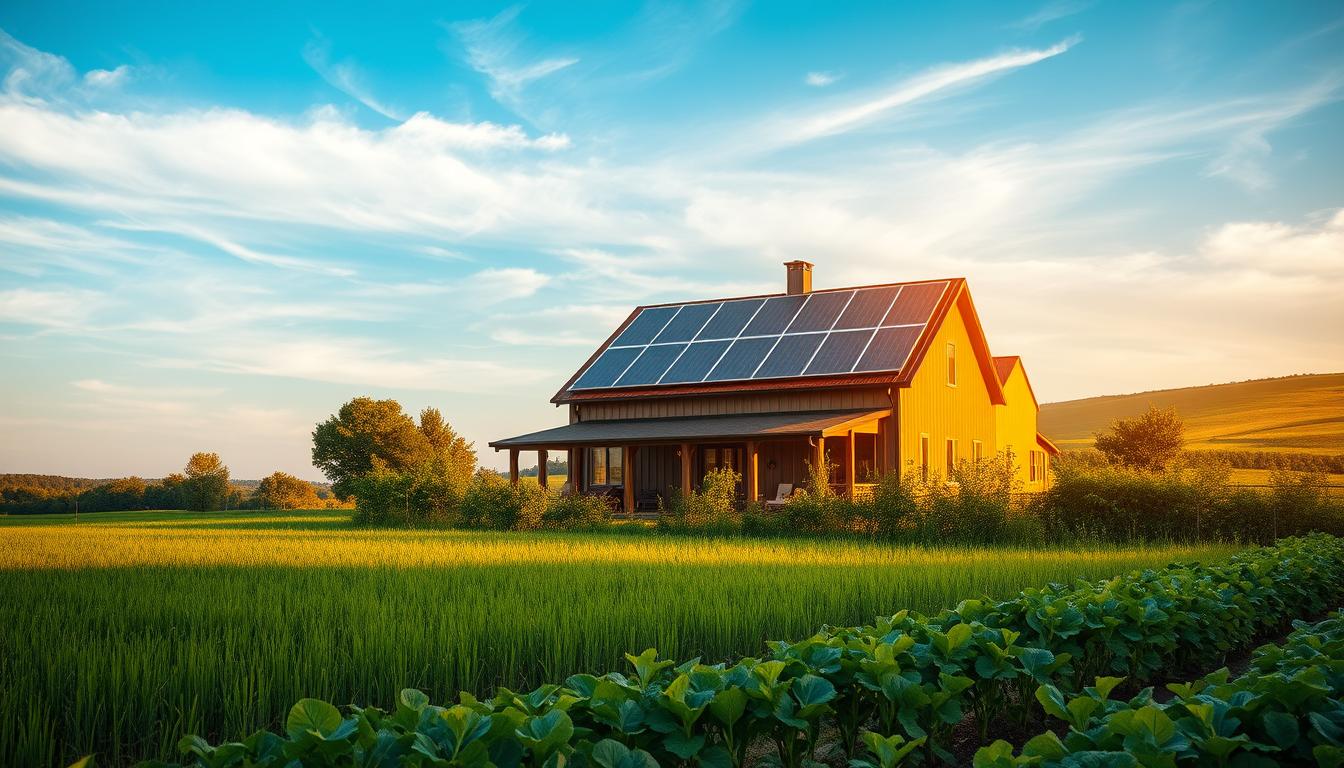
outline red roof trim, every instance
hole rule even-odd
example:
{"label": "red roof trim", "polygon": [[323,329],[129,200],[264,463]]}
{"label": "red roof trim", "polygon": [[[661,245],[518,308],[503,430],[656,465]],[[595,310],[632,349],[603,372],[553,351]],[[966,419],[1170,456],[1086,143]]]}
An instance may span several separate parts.
{"label": "red roof trim", "polygon": [[933,340],[953,306],[960,306],[966,319],[968,330],[978,363],[989,392],[991,403],[998,405],[1006,405],[1006,398],[984,333],[964,278],[956,278],[927,325],[914,354],[901,372],[900,386],[908,386],[927,353]]}
{"label": "red roof trim", "polygon": [[1047,453],[1054,455],[1058,455],[1061,453],[1060,449],[1044,436],[1037,432],[1036,439],[1038,444],[1042,447],[1046,449]]}

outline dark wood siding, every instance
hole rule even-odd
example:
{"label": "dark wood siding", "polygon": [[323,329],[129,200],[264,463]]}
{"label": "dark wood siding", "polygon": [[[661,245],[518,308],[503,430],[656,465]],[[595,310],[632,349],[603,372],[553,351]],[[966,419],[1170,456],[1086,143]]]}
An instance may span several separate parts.
{"label": "dark wood siding", "polygon": [[571,414],[577,409],[579,419],[585,421],[718,415],[752,413],[817,411],[890,408],[890,402],[884,388],[847,389],[806,392],[760,393],[733,395],[711,395],[677,398],[650,398],[603,402],[588,402],[571,405]]}

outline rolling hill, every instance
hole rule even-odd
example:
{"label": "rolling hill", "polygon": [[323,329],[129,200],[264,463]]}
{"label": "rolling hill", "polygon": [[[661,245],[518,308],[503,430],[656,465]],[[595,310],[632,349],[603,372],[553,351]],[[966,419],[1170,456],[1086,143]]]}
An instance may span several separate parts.
{"label": "rolling hill", "polygon": [[1185,422],[1188,447],[1197,450],[1218,449],[1309,453],[1321,455],[1344,454],[1344,373],[1304,375],[1083,399],[1041,405],[1039,429],[1064,450],[1091,447],[1094,433],[1105,430],[1114,419],[1138,415],[1151,404],[1164,408],[1174,406]]}

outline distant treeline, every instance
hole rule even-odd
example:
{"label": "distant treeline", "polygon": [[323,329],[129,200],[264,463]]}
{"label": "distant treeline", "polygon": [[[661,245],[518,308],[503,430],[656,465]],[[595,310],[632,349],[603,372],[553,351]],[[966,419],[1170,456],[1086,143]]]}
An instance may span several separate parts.
{"label": "distant treeline", "polygon": [[[94,479],[32,474],[0,474],[0,514],[53,514],[160,509],[172,510],[192,508],[191,480],[184,475],[175,473],[165,478],[146,480],[135,476],[116,479]],[[327,483],[311,483],[279,472],[263,480],[231,481],[209,500],[209,508],[238,509],[305,508],[337,505]]]}

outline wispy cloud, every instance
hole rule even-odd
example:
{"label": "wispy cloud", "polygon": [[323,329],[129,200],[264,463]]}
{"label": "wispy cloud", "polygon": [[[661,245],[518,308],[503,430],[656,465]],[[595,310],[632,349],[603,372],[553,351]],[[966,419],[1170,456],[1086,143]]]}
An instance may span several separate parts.
{"label": "wispy cloud", "polygon": [[936,67],[902,81],[874,95],[817,113],[794,115],[774,128],[776,142],[783,147],[855,130],[871,123],[897,109],[973,83],[994,75],[1026,67],[1062,54],[1078,42],[1078,38],[1071,38],[1044,49],[1015,50],[976,60]]}
{"label": "wispy cloud", "polygon": [[1075,15],[1087,10],[1095,4],[1095,0],[1053,0],[1044,5],[1035,12],[1010,24],[1009,27],[1029,31],[1035,31],[1052,22]]}
{"label": "wispy cloud", "polygon": [[370,88],[365,81],[365,76],[352,61],[346,60],[335,62],[331,60],[331,42],[320,36],[308,42],[303,51],[304,59],[326,82],[380,115],[398,121],[406,119],[405,113],[393,108],[374,96]]}
{"label": "wispy cloud", "polygon": [[523,109],[521,100],[524,89],[532,83],[578,63],[579,59],[573,56],[536,57],[523,51],[524,38],[514,25],[522,6],[512,6],[490,19],[461,22],[450,25],[450,29],[457,35],[464,49],[467,63],[474,69],[488,78],[490,91],[496,100],[516,111]]}
{"label": "wispy cloud", "polygon": [[840,77],[837,74],[824,71],[811,71],[806,74],[804,81],[807,85],[815,87],[825,87],[834,83]]}

